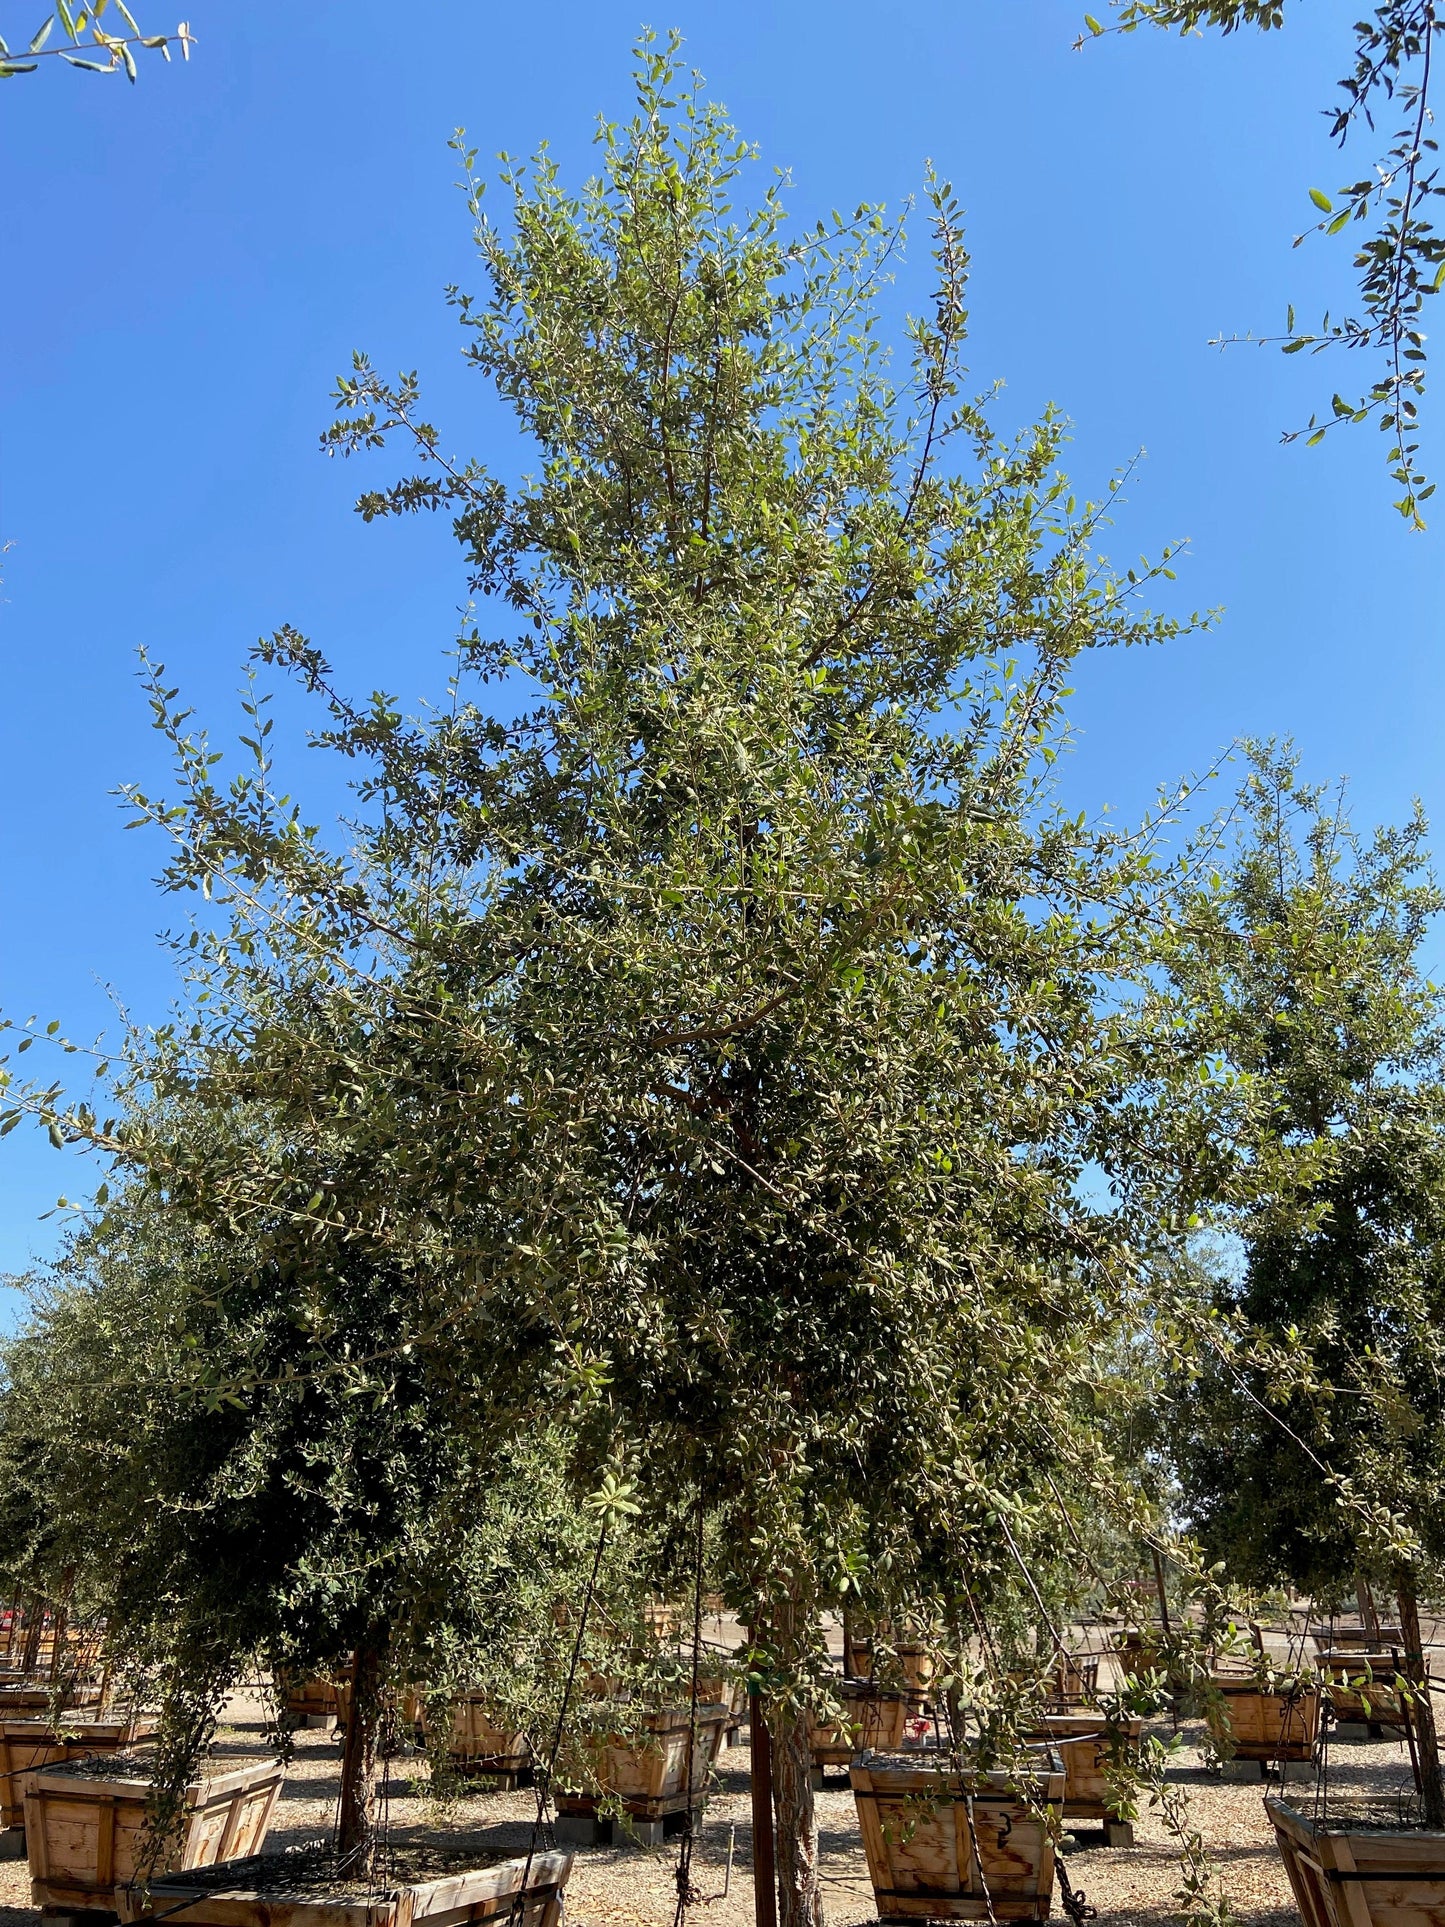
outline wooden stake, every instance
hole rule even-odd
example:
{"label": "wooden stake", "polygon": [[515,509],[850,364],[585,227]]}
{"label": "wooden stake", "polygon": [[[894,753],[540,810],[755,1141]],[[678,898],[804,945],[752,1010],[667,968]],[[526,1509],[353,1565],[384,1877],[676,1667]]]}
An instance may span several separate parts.
{"label": "wooden stake", "polygon": [[1418,1780],[1426,1827],[1435,1831],[1445,1827],[1445,1778],[1441,1769],[1438,1737],[1431,1695],[1428,1667],[1424,1654],[1416,1594],[1412,1578],[1401,1578],[1397,1595],[1405,1649],[1403,1671],[1416,1689],[1415,1705],[1408,1709],[1418,1744],[1419,1761]]}
{"label": "wooden stake", "polygon": [[755,1893],[755,1927],[777,1927],[777,1904],[771,1762],[771,1738],[760,1708],[758,1691],[750,1689],[749,1708],[754,1889]]}
{"label": "wooden stake", "polygon": [[1380,1642],[1380,1628],[1377,1610],[1370,1587],[1365,1579],[1361,1578],[1357,1581],[1356,1590],[1357,1603],[1362,1626],[1369,1634],[1374,1645],[1378,1647]]}
{"label": "wooden stake", "polygon": [[1167,1601],[1164,1570],[1161,1555],[1157,1547],[1151,1547],[1157,1594],[1160,1608],[1162,1629],[1167,1638],[1171,1632],[1171,1625]]}

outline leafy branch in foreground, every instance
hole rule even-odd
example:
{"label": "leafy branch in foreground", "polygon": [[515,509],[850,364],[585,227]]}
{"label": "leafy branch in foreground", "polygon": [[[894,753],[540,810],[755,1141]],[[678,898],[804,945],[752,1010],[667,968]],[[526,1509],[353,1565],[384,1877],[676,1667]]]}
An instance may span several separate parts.
{"label": "leafy branch in foreground", "polygon": [[[123,0],[115,0],[117,13],[128,32],[113,35],[99,25],[109,6],[109,0],[95,0],[94,6],[73,13],[65,0],[58,0],[53,12],[48,15],[18,58],[0,37],[0,79],[36,71],[42,59],[56,59],[78,69],[104,74],[124,71],[132,84],[137,80],[136,47],[159,52],[169,62],[172,40],[179,46],[183,58],[188,60],[194,37],[186,20],[179,23],[173,35],[144,33]],[[49,45],[58,26],[66,41]],[[72,50],[86,48],[85,55]]]}
{"label": "leafy branch in foreground", "polygon": [[[1336,391],[1328,412],[1312,414],[1306,426],[1285,431],[1282,440],[1317,444],[1334,426],[1376,419],[1388,436],[1391,476],[1403,491],[1394,505],[1416,530],[1425,527],[1420,506],[1435,490],[1419,464],[1418,410],[1425,383],[1426,339],[1421,323],[1425,299],[1445,286],[1445,241],[1430,218],[1434,197],[1442,194],[1429,98],[1434,43],[1442,27],[1436,0],[1384,0],[1373,13],[1355,23],[1354,65],[1339,83],[1344,101],[1325,110],[1332,139],[1342,148],[1360,121],[1373,133],[1376,111],[1392,107],[1399,119],[1394,133],[1368,172],[1329,195],[1314,187],[1309,196],[1320,217],[1309,233],[1337,236],[1350,231],[1358,236],[1354,261],[1361,301],[1359,312],[1334,319],[1327,311],[1317,331],[1300,331],[1290,305],[1283,336],[1220,336],[1211,346],[1243,341],[1280,346],[1286,355],[1341,348],[1371,351],[1379,371],[1354,401]],[[1195,34],[1210,26],[1227,35],[1247,25],[1269,32],[1284,25],[1284,0],[1113,0],[1118,15],[1113,31],[1129,33],[1146,24]],[[1093,16],[1084,16],[1089,37],[1112,31]]]}

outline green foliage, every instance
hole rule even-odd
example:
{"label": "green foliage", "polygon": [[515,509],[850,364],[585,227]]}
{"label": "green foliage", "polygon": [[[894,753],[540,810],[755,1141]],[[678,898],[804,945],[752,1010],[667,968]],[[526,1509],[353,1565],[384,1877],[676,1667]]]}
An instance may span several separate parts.
{"label": "green foliage", "polygon": [[[1361,310],[1357,315],[1323,319],[1317,331],[1297,331],[1292,305],[1279,344],[1285,354],[1351,348],[1371,351],[1381,372],[1355,401],[1334,394],[1329,411],[1283,437],[1318,444],[1335,425],[1376,420],[1389,439],[1387,463],[1403,493],[1394,506],[1416,529],[1424,529],[1421,506],[1435,490],[1418,463],[1418,405],[1424,389],[1426,350],[1422,324],[1425,301],[1445,284],[1445,240],[1430,217],[1434,199],[1445,192],[1440,182],[1429,90],[1433,50],[1443,27],[1434,0],[1385,0],[1354,25],[1354,63],[1339,84],[1345,100],[1326,111],[1332,137],[1341,148],[1361,124],[1374,134],[1376,112],[1390,106],[1400,119],[1387,148],[1364,176],[1341,187],[1333,198],[1312,187],[1309,198],[1323,217],[1311,231],[1328,236],[1353,233]],[[1189,34],[1213,28],[1227,35],[1247,26],[1272,31],[1284,26],[1285,0],[1111,0],[1118,16],[1113,30],[1128,33],[1148,24]],[[1095,18],[1085,16],[1091,37],[1110,31]]]}
{"label": "green foliage", "polygon": [[[180,22],[173,35],[144,34],[123,0],[116,0],[112,26],[102,26],[111,0],[94,0],[93,4],[74,9],[60,0],[18,55],[0,38],[0,79],[37,71],[41,60],[56,59],[79,70],[103,74],[124,72],[133,84],[138,77],[135,49],[157,51],[169,63],[173,41],[186,59],[195,40],[187,22]],[[63,39],[51,44],[58,28]],[[124,28],[120,33],[111,29],[117,24]]]}
{"label": "green foliage", "polygon": [[[681,1585],[685,1564],[671,1520],[655,1514],[647,1531],[627,1528],[626,1499],[605,1491],[594,1506],[566,1484],[562,1443],[544,1429],[497,1438],[466,1425],[465,1362],[398,1339],[396,1279],[353,1265],[329,1279],[329,1371],[317,1370],[302,1303],[319,1281],[288,1279],[252,1251],[188,1225],[140,1191],[125,1190],[95,1227],[73,1240],[51,1276],[33,1281],[33,1315],[6,1351],[0,1434],[10,1582],[47,1587],[60,1572],[77,1578],[76,1609],[106,1618],[108,1647],[136,1695],[160,1691],[165,1707],[157,1798],[174,1800],[211,1732],[226,1691],[255,1664],[296,1679],[338,1672],[362,1646],[382,1648],[385,1680],[427,1693],[440,1758],[449,1739],[451,1695],[477,1689],[546,1756],[560,1719],[584,1597],[592,1591],[583,1667],[656,1684],[664,1661],[642,1626],[642,1600]],[[584,1694],[576,1683],[567,1734],[575,1734]],[[605,1558],[598,1558],[599,1516],[610,1524]]]}
{"label": "green foliage", "polygon": [[1291,1584],[1337,1598],[1363,1569],[1390,1579],[1419,1562],[1432,1579],[1441,1575],[1445,1522],[1440,1503],[1445,1427],[1440,1391],[1445,1302],[1445,1099],[1441,1087],[1442,1010],[1439,992],[1420,972],[1419,950],[1443,900],[1428,871],[1422,817],[1364,840],[1352,831],[1341,800],[1300,783],[1293,756],[1261,748],[1240,801],[1245,830],[1228,876],[1183,904],[1169,963],[1177,1018],[1196,1048],[1216,1053],[1235,1073],[1232,1132],[1240,1163],[1224,1217],[1240,1241],[1240,1264],[1215,1263],[1209,1289],[1216,1313],[1242,1321],[1243,1348],[1214,1350],[1179,1409],[1178,1457],[1186,1507],[1208,1549],[1248,1582]]}

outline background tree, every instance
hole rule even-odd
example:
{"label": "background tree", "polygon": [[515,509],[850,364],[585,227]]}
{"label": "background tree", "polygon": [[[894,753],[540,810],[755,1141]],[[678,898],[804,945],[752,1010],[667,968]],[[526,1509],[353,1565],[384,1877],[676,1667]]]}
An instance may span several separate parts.
{"label": "background tree", "polygon": [[[1443,900],[1428,870],[1423,818],[1361,838],[1352,829],[1341,798],[1301,783],[1292,752],[1259,747],[1240,801],[1244,828],[1236,858],[1218,890],[1200,888],[1181,905],[1172,952],[1173,1013],[1197,1050],[1239,1081],[1233,1141],[1249,1190],[1222,1218],[1239,1238],[1239,1267],[1214,1265],[1213,1310],[1245,1323],[1244,1353],[1213,1352],[1177,1405],[1175,1438],[1184,1507],[1207,1552],[1252,1585],[1291,1584],[1327,1599],[1347,1595],[1362,1572],[1396,1593],[1411,1673],[1424,1680],[1417,1596],[1445,1572],[1445,1407],[1440,1390],[1445,1307],[1445,1092],[1441,1085],[1441,994],[1422,972],[1419,952]],[[1445,1820],[1432,1705],[1427,1690],[1417,1696],[1427,1825]]]}
{"label": "background tree", "polygon": [[[1285,333],[1273,339],[1286,354],[1342,348],[1366,351],[1379,372],[1355,401],[1335,392],[1328,413],[1312,414],[1306,427],[1285,432],[1283,439],[1317,443],[1339,424],[1376,420],[1389,439],[1387,460],[1402,494],[1394,505],[1417,530],[1424,527],[1421,506],[1435,490],[1418,461],[1418,407],[1425,381],[1424,302],[1445,284],[1445,241],[1433,219],[1433,200],[1442,194],[1429,93],[1437,38],[1445,25],[1436,0],[1384,0],[1354,24],[1354,62],[1339,84],[1344,100],[1324,110],[1332,137],[1341,148],[1363,127],[1374,137],[1376,113],[1396,117],[1396,131],[1366,174],[1329,194],[1311,187],[1318,234],[1355,236],[1360,312],[1332,320],[1328,312],[1315,332],[1297,330],[1293,305],[1287,309]],[[1089,35],[1153,25],[1187,34],[1213,28],[1228,36],[1247,26],[1269,31],[1283,28],[1288,0],[1111,0],[1117,16],[1112,29],[1086,14]]]}
{"label": "background tree", "polygon": [[[70,1248],[5,1357],[3,1435],[10,1504],[27,1502],[43,1521],[47,1557],[79,1573],[86,1603],[106,1616],[110,1645],[139,1685],[161,1690],[165,1713],[159,1786],[177,1791],[210,1737],[226,1694],[258,1659],[283,1676],[325,1675],[353,1665],[353,1706],[345,1748],[337,1842],[345,1863],[370,1864],[377,1741],[387,1683],[452,1648],[461,1659],[482,1645],[485,1559],[474,1494],[485,1481],[496,1490],[506,1454],[487,1453],[457,1412],[456,1360],[406,1344],[391,1276],[352,1253],[291,1249],[232,1241],[129,1187]],[[312,1318],[324,1324],[327,1364],[318,1361]]]}

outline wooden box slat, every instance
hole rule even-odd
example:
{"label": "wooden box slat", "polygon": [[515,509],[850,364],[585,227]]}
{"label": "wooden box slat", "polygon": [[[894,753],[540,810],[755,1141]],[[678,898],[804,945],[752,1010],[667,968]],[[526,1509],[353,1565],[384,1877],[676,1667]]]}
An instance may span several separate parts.
{"label": "wooden box slat", "polygon": [[337,1680],[329,1678],[316,1677],[287,1686],[284,1696],[284,1710],[291,1719],[324,1718],[338,1714]]}
{"label": "wooden box slat", "polygon": [[1138,1759],[1142,1736],[1142,1719],[1131,1719],[1110,1724],[1098,1713],[1060,1713],[1043,1715],[1031,1737],[1046,1740],[1062,1761],[1064,1772],[1063,1810],[1065,1817],[1108,1821],[1118,1817],[1117,1801],[1110,1791],[1110,1767],[1116,1763],[1127,1766]]}
{"label": "wooden box slat", "polygon": [[822,1767],[846,1765],[862,1751],[885,1753],[898,1749],[905,1739],[910,1708],[909,1695],[903,1691],[884,1691],[865,1681],[844,1684],[841,1689],[844,1711],[842,1721],[828,1722],[814,1718],[811,1723],[812,1764]]}
{"label": "wooden box slat", "polygon": [[[331,1900],[305,1893],[289,1895],[246,1886],[246,1863],[236,1863],[236,1886],[214,1891],[177,1877],[153,1880],[144,1893],[134,1888],[117,1888],[116,1901],[122,1922],[142,1922],[183,1906],[185,1927],[482,1927],[486,1923],[510,1918],[517,1927],[560,1927],[563,1894],[573,1863],[572,1852],[553,1850],[511,1859],[491,1867],[400,1886],[373,1896]],[[518,1905],[525,1875],[527,1892]]]}
{"label": "wooden box slat", "polygon": [[469,1693],[461,1696],[454,1704],[448,1756],[453,1763],[469,1765],[494,1765],[499,1770],[515,1772],[531,1765],[531,1746],[524,1732],[510,1732],[493,1720],[485,1694]]}

